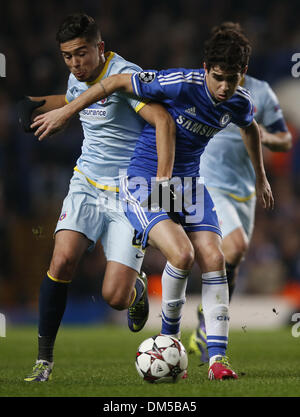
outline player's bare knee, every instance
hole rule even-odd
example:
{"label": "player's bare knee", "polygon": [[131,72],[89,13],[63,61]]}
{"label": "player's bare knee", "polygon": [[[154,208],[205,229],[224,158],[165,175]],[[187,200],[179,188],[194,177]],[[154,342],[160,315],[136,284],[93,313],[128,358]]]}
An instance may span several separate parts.
{"label": "player's bare knee", "polygon": [[109,306],[116,310],[121,311],[128,308],[130,301],[129,296],[123,293],[118,293],[118,292],[103,288],[102,291],[102,296]]}
{"label": "player's bare knee", "polygon": [[243,240],[244,241],[235,242],[235,243],[231,248],[230,252],[227,250],[226,257],[226,261],[229,263],[233,265],[237,265],[241,262],[244,257],[246,253],[248,248],[248,244],[247,242]]}
{"label": "player's bare knee", "polygon": [[51,275],[60,279],[67,280],[72,280],[78,261],[72,256],[69,254],[63,252],[61,253],[56,253],[52,258],[50,266],[50,271]]}
{"label": "player's bare knee", "polygon": [[205,251],[205,254],[203,254],[204,260],[205,258],[206,267],[210,270],[221,270],[225,268],[225,258],[223,253],[220,249],[216,248],[211,248],[211,250],[209,251]]}
{"label": "player's bare knee", "polygon": [[188,247],[181,248],[183,247],[178,247],[177,250],[174,250],[170,259],[167,260],[175,267],[179,269],[186,270],[187,270],[191,269],[194,262],[194,252],[193,248],[188,246]]}
{"label": "player's bare knee", "polygon": [[109,300],[108,303],[113,309],[120,311],[127,309],[129,305],[125,300],[122,300],[113,298]]}

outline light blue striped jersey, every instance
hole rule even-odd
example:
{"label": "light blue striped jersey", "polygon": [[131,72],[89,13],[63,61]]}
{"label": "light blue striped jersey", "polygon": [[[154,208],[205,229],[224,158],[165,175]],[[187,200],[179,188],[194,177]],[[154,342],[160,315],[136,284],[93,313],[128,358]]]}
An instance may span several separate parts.
{"label": "light blue striped jersey", "polygon": [[[204,153],[201,158],[200,172],[205,179],[205,184],[209,187],[217,188],[232,195],[232,197],[242,201],[247,199],[254,195],[255,189],[255,173],[243,141],[238,127],[231,123],[225,129],[217,134],[209,143]],[[267,82],[256,79],[246,74],[243,86],[250,91],[254,104],[254,115],[255,119],[258,123],[268,127],[279,120],[284,118],[277,98]]]}
{"label": "light blue striped jersey", "polygon": [[[84,138],[82,146],[82,152],[77,162],[78,169],[94,182],[103,185],[114,186],[118,186],[119,180],[119,169],[127,170],[137,140],[144,125],[144,121],[137,113],[142,108],[145,103],[135,97],[117,92],[108,97],[93,104],[80,112],[80,120],[82,125]],[[78,81],[74,75],[70,73],[65,101],[69,102],[73,100],[85,91],[92,85],[109,76],[114,74],[125,73],[132,73],[142,70],[136,65],[127,61],[117,54],[112,52],[105,53],[106,61],[105,65],[101,73],[93,83],[82,82]]]}
{"label": "light blue striped jersey", "polygon": [[[199,175],[199,167],[200,157],[210,139],[231,121],[240,126],[246,126],[253,122],[253,106],[249,93],[239,86],[235,93],[229,100],[222,102],[216,102],[211,95],[207,87],[204,69],[192,69],[178,68],[159,71],[146,71],[132,75],[132,84],[134,92],[138,96],[154,100],[161,101],[172,116],[176,124],[176,149],[173,176],[184,177],[194,177]],[[146,123],[134,152],[128,171],[128,176],[142,176],[146,178],[156,177],[157,159],[155,129]]]}

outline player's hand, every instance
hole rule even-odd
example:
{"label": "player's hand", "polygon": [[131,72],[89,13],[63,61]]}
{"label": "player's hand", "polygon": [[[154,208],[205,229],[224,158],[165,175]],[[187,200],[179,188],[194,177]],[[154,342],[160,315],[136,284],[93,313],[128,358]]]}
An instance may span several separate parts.
{"label": "player's hand", "polygon": [[35,131],[33,130],[35,129],[31,127],[32,122],[31,118],[33,113],[35,109],[44,105],[46,101],[47,100],[35,101],[31,100],[29,97],[25,97],[17,103],[17,109],[18,119],[22,129],[27,133]]}
{"label": "player's hand", "polygon": [[174,203],[178,196],[175,190],[174,184],[167,179],[157,180],[152,187],[151,193],[149,195],[146,200],[144,200],[141,204],[142,207],[146,207],[150,211],[155,211],[164,208],[167,212],[171,211],[174,206]]}
{"label": "player's hand", "polygon": [[60,130],[64,127],[68,120],[65,114],[63,107],[37,116],[34,118],[34,122],[31,124],[31,128],[36,129],[34,135],[37,136],[39,141],[43,140],[45,138],[54,134]]}
{"label": "player's hand", "polygon": [[262,177],[264,178],[258,179],[256,181],[256,191],[257,197],[263,207],[264,208],[269,209],[273,209],[274,207],[274,200],[271,188],[269,183],[266,177]]}
{"label": "player's hand", "polygon": [[178,214],[179,212],[183,212],[186,215],[190,214],[185,210],[183,203],[183,199],[181,181],[180,184],[175,184],[166,178],[162,180],[156,180],[151,192],[145,201],[141,202],[141,206],[146,208],[150,211],[158,211],[164,209],[167,213],[171,220],[172,220],[176,223],[180,223],[180,218]]}

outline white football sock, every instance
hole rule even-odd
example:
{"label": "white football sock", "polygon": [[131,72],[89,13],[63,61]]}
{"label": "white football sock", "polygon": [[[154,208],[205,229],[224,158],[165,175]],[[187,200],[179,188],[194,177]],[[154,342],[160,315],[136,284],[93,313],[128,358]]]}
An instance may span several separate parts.
{"label": "white football sock", "polygon": [[167,261],[162,277],[162,327],[161,334],[174,335],[176,337],[180,337],[180,324],[182,307],[186,300],[185,295],[189,270],[182,270],[173,266]]}
{"label": "white football sock", "polygon": [[229,328],[229,302],[228,285],[226,275],[226,270],[216,271],[202,274],[202,304],[205,321],[207,338],[207,346],[210,359],[211,358],[216,355],[220,355],[224,356],[227,348]]}

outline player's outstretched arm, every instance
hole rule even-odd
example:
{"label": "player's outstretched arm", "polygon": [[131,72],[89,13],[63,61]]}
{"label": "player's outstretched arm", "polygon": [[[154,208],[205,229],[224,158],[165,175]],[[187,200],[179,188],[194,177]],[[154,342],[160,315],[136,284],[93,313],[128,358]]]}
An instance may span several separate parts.
{"label": "player's outstretched arm", "polygon": [[290,132],[288,131],[280,131],[273,133],[268,132],[266,128],[262,125],[259,125],[261,136],[261,140],[263,145],[264,145],[272,151],[275,152],[286,152],[290,150],[292,146],[292,136]]}
{"label": "player's outstretched arm", "polygon": [[56,109],[65,105],[65,95],[50,95],[52,96],[33,97],[27,96],[18,102],[17,107],[18,119],[22,129],[26,132],[33,132],[34,130],[31,126],[33,118],[37,115],[51,110]]}
{"label": "player's outstretched arm", "polygon": [[107,97],[116,91],[122,91],[126,93],[133,93],[131,82],[131,74],[115,74],[95,84],[75,99],[61,108],[38,116],[34,119],[34,123],[30,126],[37,129],[35,134],[41,140],[61,129],[70,118],[85,108],[98,101],[99,100]]}
{"label": "player's outstretched arm", "polygon": [[45,100],[45,102],[42,106],[37,109],[37,113],[45,113],[50,111],[56,109],[63,107],[66,103],[64,94],[60,94],[62,95],[51,95],[47,96],[37,97],[28,96],[29,99],[33,101],[41,101]]}
{"label": "player's outstretched arm", "polygon": [[274,208],[274,201],[270,185],[267,179],[264,167],[261,144],[260,134],[258,126],[255,120],[248,126],[240,129],[242,138],[243,138],[245,145],[254,168],[256,176],[256,190],[257,196],[261,203],[264,208]]}

